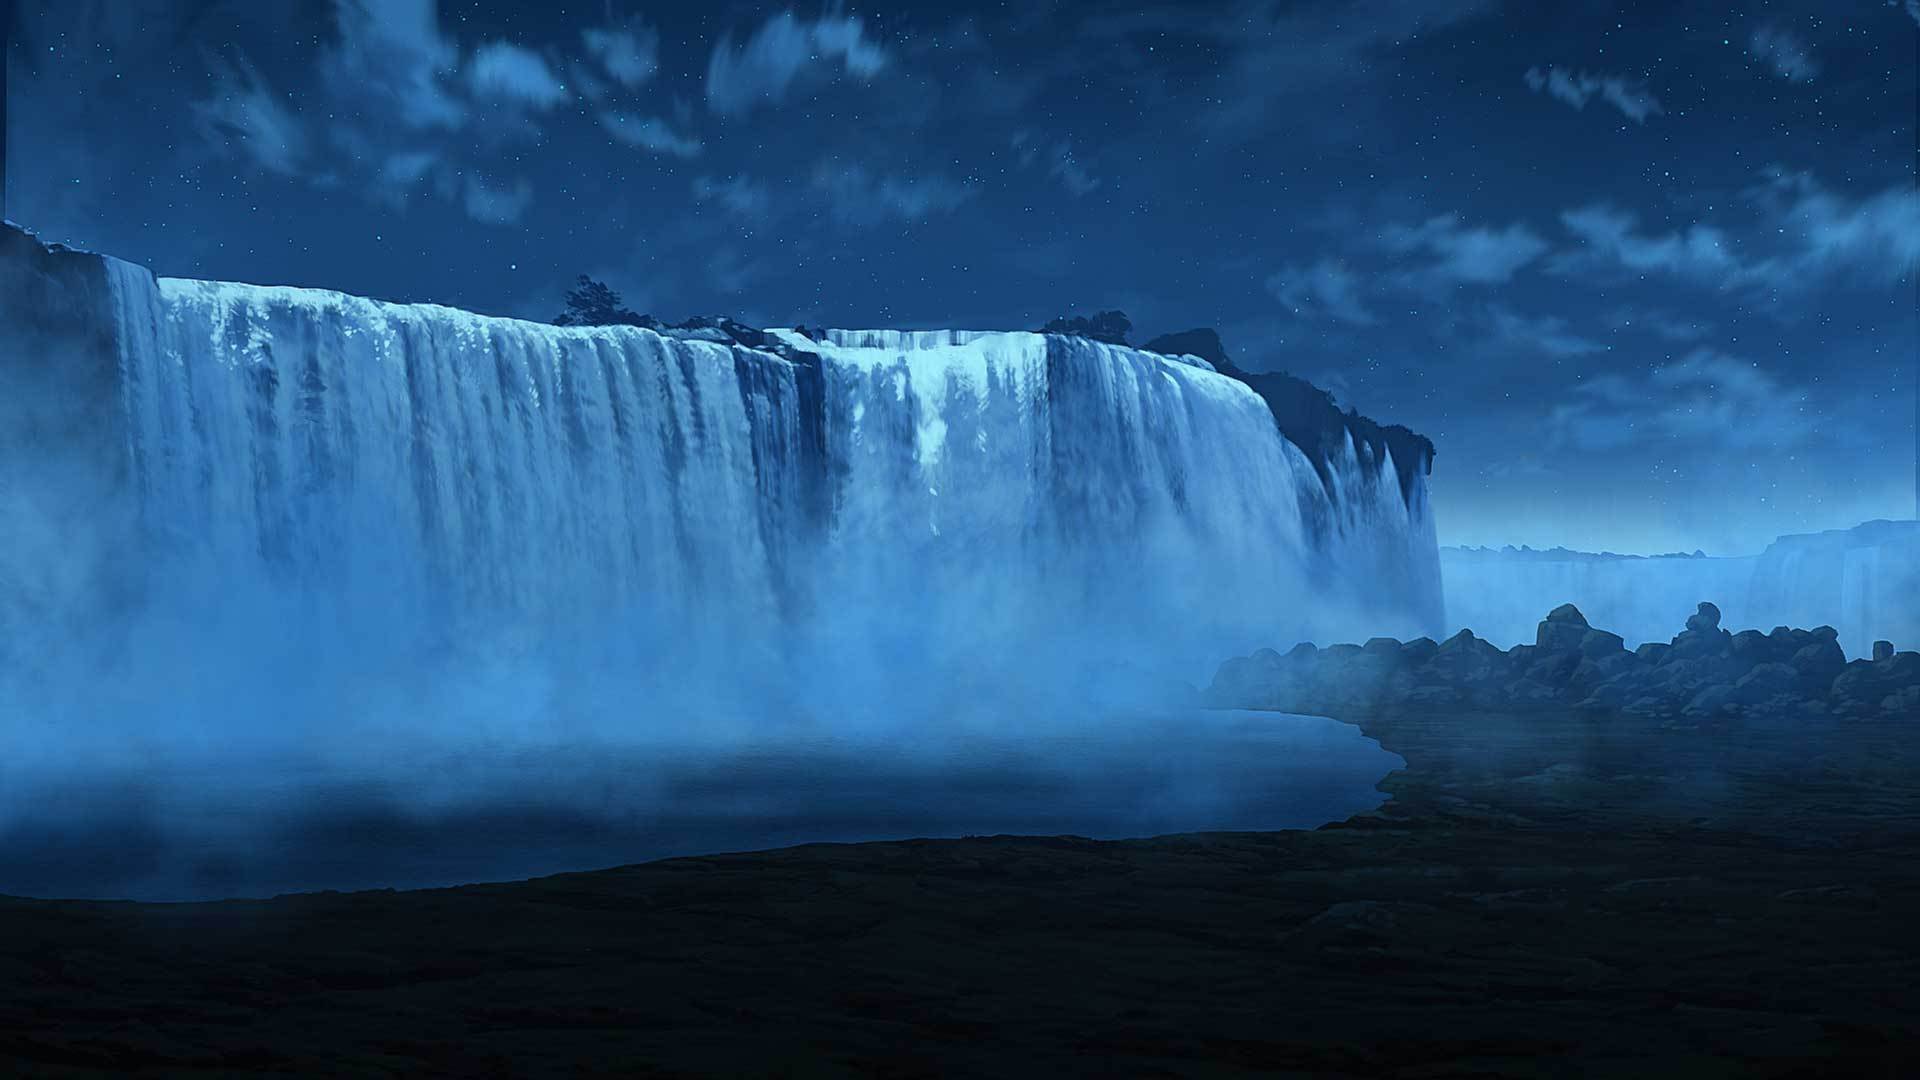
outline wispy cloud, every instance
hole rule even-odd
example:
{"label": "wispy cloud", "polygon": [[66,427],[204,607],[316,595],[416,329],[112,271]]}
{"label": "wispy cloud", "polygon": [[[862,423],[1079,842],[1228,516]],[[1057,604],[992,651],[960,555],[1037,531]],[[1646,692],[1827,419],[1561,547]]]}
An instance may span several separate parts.
{"label": "wispy cloud", "polygon": [[1440,283],[1500,284],[1509,281],[1517,271],[1539,258],[1549,249],[1546,241],[1524,225],[1516,224],[1498,228],[1464,226],[1457,214],[1434,216],[1416,226],[1389,226],[1382,235],[1382,243],[1388,250],[1400,254],[1426,253],[1437,261],[1417,272]]}
{"label": "wispy cloud", "polygon": [[375,116],[413,129],[458,128],[464,124],[469,112],[450,90],[451,80],[459,66],[459,47],[439,29],[436,0],[336,0],[337,42],[322,53],[320,66],[329,95],[336,100],[366,107]]}
{"label": "wispy cloud", "polygon": [[1563,276],[1620,270],[1638,274],[1664,274],[1723,290],[1755,289],[1796,292],[1844,277],[1885,283],[1900,279],[1920,267],[1920,195],[1906,187],[1889,188],[1873,195],[1849,196],[1826,189],[1806,173],[1775,169],[1745,194],[1759,211],[1758,218],[1736,227],[1696,223],[1675,231],[1643,231],[1635,214],[1610,206],[1596,205],[1564,212],[1560,220],[1583,246],[1555,257],[1551,267]]}
{"label": "wispy cloud", "polygon": [[1324,258],[1306,266],[1289,266],[1270,276],[1265,282],[1266,288],[1294,314],[1306,318],[1325,317],[1336,321],[1365,326],[1374,324],[1378,319],[1364,304],[1361,278],[1342,262]]}
{"label": "wispy cloud", "polygon": [[[465,48],[443,27],[436,0],[332,0],[336,34],[317,52],[312,86],[298,94],[274,87],[244,56],[217,68],[212,95],[191,105],[201,138],[217,152],[273,173],[321,186],[351,188],[378,202],[402,208],[418,194],[444,200],[485,224],[517,221],[533,205],[534,185],[500,148],[514,141],[534,138],[578,96],[598,99],[605,88],[572,87],[560,77],[562,70],[587,75],[585,59],[549,55],[513,42],[492,40]],[[645,81],[639,69],[652,63],[652,41],[635,26],[584,34],[588,54],[621,85]],[[699,153],[700,143],[660,122],[603,109],[601,121],[616,137],[657,152],[684,157]]]}
{"label": "wispy cloud", "polygon": [[854,16],[828,15],[810,22],[798,18],[789,9],[768,19],[749,39],[737,45],[730,36],[722,38],[710,56],[705,94],[710,108],[723,115],[740,116],[759,106],[777,104],[795,83],[808,69],[831,75],[836,69],[860,80],[870,79],[885,68],[889,58],[883,49],[866,35],[864,21]]}
{"label": "wispy cloud", "polygon": [[1497,304],[1489,311],[1494,339],[1521,352],[1537,354],[1556,359],[1563,359],[1590,355],[1606,351],[1606,345],[1573,332],[1566,319],[1551,315],[1529,316]]}
{"label": "wispy cloud", "polygon": [[1644,123],[1649,116],[1665,113],[1662,104],[1645,85],[1621,75],[1593,74],[1555,66],[1545,70],[1538,67],[1529,68],[1524,77],[1527,84],[1535,93],[1544,92],[1582,111],[1596,95],[1636,123]]}
{"label": "wispy cloud", "polygon": [[974,190],[940,174],[917,176],[876,174],[857,164],[835,166],[823,162],[813,173],[812,188],[826,197],[831,214],[843,224],[869,226],[889,221],[915,221],[955,209],[974,195]]}
{"label": "wispy cloud", "polygon": [[697,140],[678,132],[664,120],[654,117],[647,117],[617,110],[610,110],[599,113],[598,121],[603,129],[622,143],[681,158],[697,157],[702,151],[702,144]]}
{"label": "wispy cloud", "polygon": [[273,93],[250,63],[242,59],[233,64],[219,63],[215,73],[215,92],[211,98],[192,104],[192,110],[203,137],[234,156],[248,158],[267,171],[286,176],[298,175],[309,153],[307,132],[287,103]]}
{"label": "wispy cloud", "polygon": [[1573,391],[1571,399],[1553,408],[1548,423],[1555,445],[1595,451],[1617,450],[1653,439],[1665,439],[1697,446],[1742,449],[1790,446],[1804,442],[1814,433],[1815,413],[1808,407],[1806,394],[1790,388],[1752,362],[1704,347],[1679,360],[1659,365],[1643,376],[1609,374],[1588,380]]}
{"label": "wispy cloud", "polygon": [[658,70],[658,32],[637,23],[617,27],[591,28],[583,31],[582,36],[584,47],[611,79],[630,90],[638,88],[648,82]]}
{"label": "wispy cloud", "polygon": [[1058,182],[1064,190],[1076,197],[1086,195],[1102,186],[1101,179],[1093,175],[1075,151],[1071,142],[1064,140],[1045,142],[1036,138],[1031,131],[1021,130],[1012,134],[1011,143],[1016,152],[1018,164],[1023,170],[1043,166],[1048,177]]}
{"label": "wispy cloud", "polygon": [[1665,272],[1724,280],[1738,268],[1727,235],[1717,227],[1695,224],[1681,230],[1662,233],[1642,232],[1636,214],[1606,205],[1594,205],[1564,212],[1560,218],[1566,229],[1585,246],[1555,259],[1556,268],[1567,272],[1596,263],[1616,265],[1639,272]]}
{"label": "wispy cloud", "polygon": [[770,216],[773,204],[771,192],[766,184],[745,176],[736,176],[723,179],[701,176],[694,179],[691,186],[694,199],[702,203],[714,203],[733,216],[751,221],[762,221]]}
{"label": "wispy cloud", "polygon": [[504,42],[493,42],[477,49],[465,65],[465,78],[476,99],[517,105],[539,110],[551,109],[569,100],[571,95],[542,57],[529,49]]}
{"label": "wispy cloud", "polygon": [[1781,78],[1796,82],[1809,82],[1819,74],[1820,67],[1813,54],[1811,46],[1802,38],[1789,29],[1770,24],[1756,29],[1750,37],[1749,50],[1754,56],[1764,62]]}
{"label": "wispy cloud", "polygon": [[470,216],[483,223],[504,224],[517,221],[525,212],[533,200],[532,185],[524,179],[515,179],[502,187],[478,175],[467,175],[462,190],[464,205]]}

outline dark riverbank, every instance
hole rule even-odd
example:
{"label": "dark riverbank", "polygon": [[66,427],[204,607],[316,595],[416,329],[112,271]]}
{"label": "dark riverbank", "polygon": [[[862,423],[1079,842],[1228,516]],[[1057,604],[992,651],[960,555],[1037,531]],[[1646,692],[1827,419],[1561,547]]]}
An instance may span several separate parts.
{"label": "dark riverbank", "polygon": [[305,895],[269,901],[178,906],[0,901],[0,1059],[30,1075],[322,1072],[543,1075],[602,1069],[631,1073],[974,1075],[1906,1075],[1920,1031],[1910,991],[1920,980],[1911,912],[1920,909],[1920,786],[1910,724],[1875,722],[1819,731],[1678,729],[1618,716],[1358,718],[1363,728],[1409,760],[1383,810],[1311,832],[1205,835],[1141,841],[1011,838],[815,846],[430,892]]}

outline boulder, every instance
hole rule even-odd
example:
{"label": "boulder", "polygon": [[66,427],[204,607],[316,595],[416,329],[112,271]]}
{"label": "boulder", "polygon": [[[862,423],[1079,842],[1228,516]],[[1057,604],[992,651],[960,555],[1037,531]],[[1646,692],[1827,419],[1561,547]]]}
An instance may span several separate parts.
{"label": "boulder", "polygon": [[1759,704],[1780,697],[1799,697],[1802,685],[1802,673],[1792,666],[1778,663],[1764,663],[1752,669],[1734,684],[1731,700],[1741,704]]}
{"label": "boulder", "polygon": [[1684,715],[1700,717],[1710,717],[1721,713],[1734,703],[1734,689],[1731,685],[1719,684],[1704,689],[1693,697],[1683,711]]}
{"label": "boulder", "polygon": [[[1907,691],[1920,687],[1920,652],[1901,652],[1884,661],[1873,662],[1861,660],[1849,663],[1831,684],[1831,694],[1835,706],[1844,712],[1854,715],[1871,715],[1885,711],[1900,717]],[[1891,698],[1894,707],[1891,711],[1886,708]]]}
{"label": "boulder", "polygon": [[1686,620],[1686,629],[1690,631],[1710,632],[1719,628],[1721,619],[1721,613],[1717,606],[1709,602],[1698,603],[1696,614]]}
{"label": "boulder", "polygon": [[1873,643],[1872,650],[1872,658],[1875,663],[1890,661],[1895,654],[1894,645],[1889,641],[1881,640]]}
{"label": "boulder", "polygon": [[1635,656],[1645,663],[1656,666],[1664,662],[1672,650],[1672,645],[1664,643],[1649,642],[1641,645],[1635,650]]}
{"label": "boulder", "polygon": [[1567,685],[1582,662],[1582,657],[1576,652],[1549,652],[1537,659],[1525,669],[1524,678],[1546,686],[1559,687]]}
{"label": "boulder", "polygon": [[1808,682],[1818,685],[1823,690],[1848,666],[1845,655],[1835,640],[1826,637],[1806,646],[1794,654],[1790,663]]}
{"label": "boulder", "polygon": [[1779,649],[1770,637],[1755,630],[1746,630],[1733,635],[1731,642],[1732,656],[1753,664],[1763,663],[1779,654]]}
{"label": "boulder", "polygon": [[1583,639],[1591,629],[1586,619],[1574,605],[1567,604],[1554,609],[1538,626],[1535,645],[1540,650],[1558,652],[1579,650]]}
{"label": "boulder", "polygon": [[1613,657],[1625,652],[1624,639],[1618,635],[1607,631],[1594,629],[1589,631],[1581,638],[1578,648],[1581,654],[1587,657],[1596,659]]}
{"label": "boulder", "polygon": [[[1730,654],[1731,650],[1732,635],[1725,630],[1707,627],[1692,627],[1676,636],[1671,644],[1674,658],[1692,658],[1715,657]],[[1696,620],[1689,619],[1690,625]]]}

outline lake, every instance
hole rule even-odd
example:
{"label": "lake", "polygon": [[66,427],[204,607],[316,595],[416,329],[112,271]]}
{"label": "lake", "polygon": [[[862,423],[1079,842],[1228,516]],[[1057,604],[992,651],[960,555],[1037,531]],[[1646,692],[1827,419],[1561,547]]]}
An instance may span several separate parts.
{"label": "lake", "polygon": [[669,856],[764,849],[806,843],[1011,834],[1130,838],[1189,832],[1312,828],[1373,808],[1385,799],[1375,785],[1405,762],[1350,725],[1323,718],[1252,712],[1192,710],[1115,721],[937,736],[798,736],[725,746],[585,742],[574,745],[382,749],[252,758],[210,754],[161,755],[83,776],[0,769],[0,895],[190,900],[334,889],[437,887],[625,865]]}

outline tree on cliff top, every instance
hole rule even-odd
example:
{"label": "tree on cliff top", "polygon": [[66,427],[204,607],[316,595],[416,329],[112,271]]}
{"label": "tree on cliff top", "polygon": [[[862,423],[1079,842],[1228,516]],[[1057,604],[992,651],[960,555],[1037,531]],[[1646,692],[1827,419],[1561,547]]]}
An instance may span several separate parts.
{"label": "tree on cliff top", "polygon": [[552,320],[557,326],[643,325],[644,317],[624,307],[622,298],[608,286],[585,275],[579,275],[575,288],[569,290],[566,300],[567,309]]}
{"label": "tree on cliff top", "polygon": [[1127,345],[1132,326],[1131,321],[1123,312],[1114,310],[1100,312],[1090,318],[1081,316],[1055,318],[1040,329],[1042,333],[1072,335],[1116,345]]}

